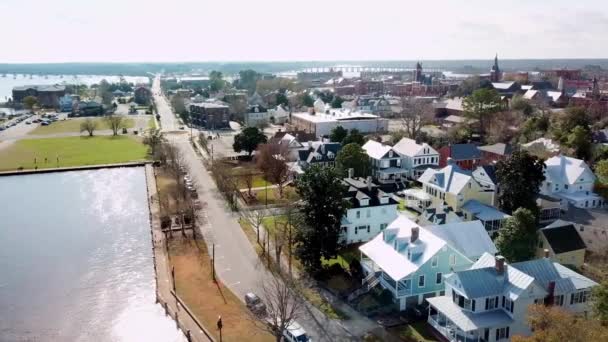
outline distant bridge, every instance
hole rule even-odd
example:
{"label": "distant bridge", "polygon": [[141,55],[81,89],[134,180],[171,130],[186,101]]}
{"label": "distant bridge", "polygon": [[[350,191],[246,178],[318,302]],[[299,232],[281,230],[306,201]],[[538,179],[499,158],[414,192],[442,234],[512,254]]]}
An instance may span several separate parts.
{"label": "distant bridge", "polygon": [[[313,67],[301,69],[299,72],[314,73],[318,73],[336,71],[359,73],[365,72],[368,73],[392,73],[407,72],[411,72],[415,71],[415,68],[407,67],[398,67],[380,66],[376,67],[358,66],[335,66],[331,67]],[[423,68],[423,73],[440,73],[446,70],[439,68]]]}

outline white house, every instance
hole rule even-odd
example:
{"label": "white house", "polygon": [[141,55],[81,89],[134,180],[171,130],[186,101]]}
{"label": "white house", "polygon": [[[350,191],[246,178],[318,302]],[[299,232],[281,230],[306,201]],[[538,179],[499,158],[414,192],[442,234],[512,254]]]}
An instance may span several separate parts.
{"label": "white house", "polygon": [[348,177],[343,180],[344,185],[348,187],[346,200],[350,202],[351,206],[347,211],[346,215],[342,219],[341,225],[343,233],[343,239],[348,244],[368,241],[383,231],[388,225],[391,222],[398,217],[397,202],[390,196],[379,188],[379,186],[373,183],[370,176],[368,179]]}
{"label": "white house", "polygon": [[542,185],[540,191],[543,194],[560,198],[562,207],[565,211],[569,204],[579,208],[595,208],[602,207],[606,204],[603,198],[593,192],[594,183],[597,179],[587,164],[582,160],[561,155],[548,159],[545,163],[546,167],[545,172],[545,180]]}
{"label": "white house", "polygon": [[[394,299],[399,305],[400,310],[404,310],[422,303],[428,298],[444,295],[444,275],[449,274],[455,271],[466,269],[474,263],[467,254],[472,256],[486,252],[492,252],[496,250],[491,241],[481,227],[473,228],[470,232],[479,236],[468,239],[458,237],[458,233],[448,233],[448,229],[440,231],[446,239],[442,238],[430,229],[423,228],[404,216],[398,216],[383,232],[367,243],[359,247],[361,254],[361,264],[365,274],[364,285],[368,289],[378,284],[392,293]],[[491,246],[488,251],[481,251],[485,246]],[[479,242],[481,237],[483,242],[471,248],[473,244]],[[471,250],[468,253],[461,250]]]}
{"label": "white house", "polygon": [[402,168],[401,165],[402,160],[400,155],[394,151],[392,147],[373,140],[368,140],[362,147],[370,159],[373,177],[379,182],[384,184],[391,183],[400,182],[404,180],[407,170]]}
{"label": "white house", "polygon": [[269,122],[276,124],[282,124],[287,122],[289,118],[289,112],[280,105],[277,105],[277,107],[272,109],[268,109],[268,118]]}
{"label": "white house", "polygon": [[591,290],[597,283],[557,263],[545,258],[508,265],[502,257],[485,253],[469,270],[453,272],[445,277],[445,295],[427,299],[429,306],[428,322],[449,341],[482,341],[486,342],[503,341],[510,341],[513,335],[529,335],[531,331],[526,321],[528,307],[533,304],[547,303],[562,307],[566,310],[578,314],[589,311],[588,302]]}
{"label": "white house", "polygon": [[412,179],[418,179],[427,168],[436,168],[439,164],[439,153],[426,143],[418,144],[415,140],[407,138],[402,138],[392,149],[402,157],[401,167],[407,171],[406,175]]}

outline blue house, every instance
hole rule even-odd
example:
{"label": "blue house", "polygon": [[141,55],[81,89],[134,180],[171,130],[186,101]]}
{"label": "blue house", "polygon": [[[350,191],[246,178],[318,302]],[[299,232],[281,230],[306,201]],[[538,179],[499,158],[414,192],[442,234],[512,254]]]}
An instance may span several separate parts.
{"label": "blue house", "polygon": [[72,112],[74,107],[74,97],[71,95],[67,94],[59,98],[59,108],[60,112]]}
{"label": "blue house", "polygon": [[[401,215],[373,239],[359,247],[361,254],[361,265],[366,276],[363,281],[363,286],[368,289],[379,285],[391,292],[401,311],[423,303],[425,299],[444,295],[444,276],[453,272],[469,268],[483,252],[495,253],[496,249],[480,222],[476,221],[463,223],[439,228],[429,229],[421,227],[406,217]],[[475,253],[471,254],[473,245]]]}

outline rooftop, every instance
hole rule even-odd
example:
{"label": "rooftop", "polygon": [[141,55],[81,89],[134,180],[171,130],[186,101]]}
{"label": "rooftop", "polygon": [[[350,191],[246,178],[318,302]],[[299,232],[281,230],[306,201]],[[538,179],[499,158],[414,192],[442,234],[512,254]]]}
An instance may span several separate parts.
{"label": "rooftop", "polygon": [[497,249],[487,233],[481,221],[469,221],[463,222],[449,223],[441,225],[436,225],[424,227],[448,243],[468,258],[472,260],[475,260],[486,252],[492,254],[497,253]]}
{"label": "rooftop", "polygon": [[33,89],[40,92],[49,91],[65,91],[66,88],[65,85],[60,85],[57,84],[53,85],[29,85],[17,86],[13,87],[13,91],[24,91],[29,89]]}
{"label": "rooftop", "polygon": [[502,310],[496,310],[479,313],[475,313],[462,310],[459,306],[455,304],[449,296],[440,296],[426,299],[431,305],[444,314],[455,324],[461,329],[466,332],[476,330],[482,328],[486,328],[500,326],[509,326],[514,320],[506,313]]}
{"label": "rooftop", "polygon": [[306,121],[318,123],[327,122],[332,122],[354,120],[375,120],[380,118],[372,114],[355,111],[344,109],[332,109],[327,113],[316,113],[312,114],[307,112],[293,113],[291,117],[296,117]]}
{"label": "rooftop", "polygon": [[511,216],[502,212],[496,208],[482,203],[474,199],[468,201],[463,205],[462,209],[474,215],[480,220],[485,221],[502,220]]}

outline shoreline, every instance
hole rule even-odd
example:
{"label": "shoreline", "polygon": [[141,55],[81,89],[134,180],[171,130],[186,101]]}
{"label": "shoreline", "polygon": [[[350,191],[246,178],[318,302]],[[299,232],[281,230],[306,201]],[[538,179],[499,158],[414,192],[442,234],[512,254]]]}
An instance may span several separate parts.
{"label": "shoreline", "polygon": [[151,161],[134,161],[136,162],[131,162],[108,164],[89,165],[77,166],[60,167],[56,168],[32,169],[17,170],[5,171],[0,171],[0,177],[4,176],[25,175],[43,173],[50,173],[70,171],[97,170],[96,169],[110,168],[131,167],[144,166],[154,163]]}

